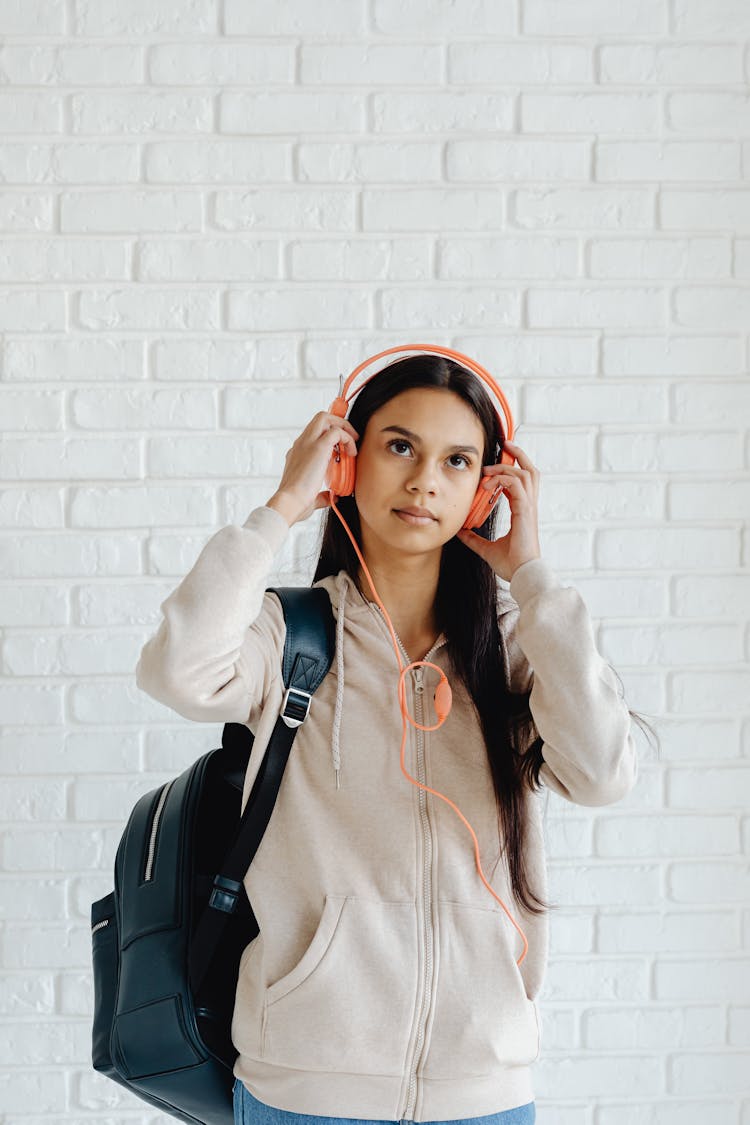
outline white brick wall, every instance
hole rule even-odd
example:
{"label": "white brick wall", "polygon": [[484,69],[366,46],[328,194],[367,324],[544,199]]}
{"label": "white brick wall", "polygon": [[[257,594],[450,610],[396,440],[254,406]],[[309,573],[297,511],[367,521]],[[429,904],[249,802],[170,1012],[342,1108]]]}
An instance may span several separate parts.
{"label": "white brick wall", "polygon": [[[134,666],[164,598],[191,566],[206,538],[272,495],[290,442],[316,410],[328,408],[341,373],[383,348],[415,340],[447,344],[477,358],[501,381],[520,426],[519,441],[541,469],[542,552],[586,597],[601,650],[622,675],[629,704],[657,726],[664,750],[659,761],[640,736],[642,771],[636,790],[618,806],[584,810],[551,796],[548,807],[552,948],[542,1001],[543,1049],[535,1074],[539,1125],[750,1125],[750,715],[750,364],[750,7],[742,0],[275,0],[0,0],[0,380],[3,438],[0,454],[0,860],[0,1121],[5,1125],[163,1125],[167,1119],[91,1070],[90,901],[111,890],[115,848],[133,801],[219,742],[221,728],[188,723],[135,689]],[[310,580],[317,525],[296,526],[272,581]]]}

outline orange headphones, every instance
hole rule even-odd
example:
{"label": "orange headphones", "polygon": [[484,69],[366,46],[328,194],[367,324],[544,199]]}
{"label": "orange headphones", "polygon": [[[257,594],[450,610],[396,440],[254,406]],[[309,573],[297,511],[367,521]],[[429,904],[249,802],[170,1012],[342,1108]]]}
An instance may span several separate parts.
{"label": "orange headphones", "polygon": [[[346,452],[336,443],[326,476],[331,506],[348,534],[388,625],[400,670],[398,697],[404,722],[401,749],[401,770],[410,782],[440,798],[450,805],[468,828],[474,840],[476,866],[483,883],[501,906],[523,940],[524,948],[516,963],[519,967],[528,952],[528,942],[523,932],[502,901],[487,881],[481,867],[478,841],[473,829],[456,805],[443,794],[412,777],[405,768],[404,755],[407,733],[407,720],[416,728],[426,731],[435,731],[446,721],[452,707],[452,691],[443,670],[430,661],[416,661],[403,667],[397,639],[389,616],[375,589],[374,583],[357,544],[335,501],[335,496],[349,496],[354,492],[356,456]],[[339,394],[330,407],[330,413],[345,419],[352,400],[377,372],[367,378],[347,400],[346,392],[359,373],[377,359],[396,352],[423,352],[440,354],[449,357],[470,370],[487,384],[500,403],[506,420],[504,425],[500,413],[496,410],[500,431],[508,441],[513,439],[514,423],[508,402],[500,388],[486,370],[475,361],[455,350],[437,345],[407,344],[393,347],[378,353],[357,366],[340,389]],[[406,701],[405,675],[409,670],[421,665],[430,666],[438,672],[440,679],[434,694],[434,704],[438,722],[433,726],[424,726],[411,718]],[[504,490],[500,486],[493,491],[483,488],[485,480],[492,479],[483,474],[463,527],[469,529],[482,526]],[[503,449],[499,464],[514,464],[515,457]]]}

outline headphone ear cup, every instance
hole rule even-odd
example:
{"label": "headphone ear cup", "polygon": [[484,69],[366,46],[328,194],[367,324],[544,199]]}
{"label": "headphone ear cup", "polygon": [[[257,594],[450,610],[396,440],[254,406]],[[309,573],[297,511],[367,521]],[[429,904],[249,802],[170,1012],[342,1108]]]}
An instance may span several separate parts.
{"label": "headphone ear cup", "polygon": [[485,522],[502,494],[501,492],[496,495],[491,491],[483,487],[483,482],[491,478],[484,475],[477,490],[469,512],[461,529],[474,529],[480,527]]}
{"label": "headphone ear cup", "polygon": [[348,496],[352,494],[355,486],[356,472],[356,457],[340,449],[338,457],[334,448],[331,459],[326,479],[331,492],[338,496]]}

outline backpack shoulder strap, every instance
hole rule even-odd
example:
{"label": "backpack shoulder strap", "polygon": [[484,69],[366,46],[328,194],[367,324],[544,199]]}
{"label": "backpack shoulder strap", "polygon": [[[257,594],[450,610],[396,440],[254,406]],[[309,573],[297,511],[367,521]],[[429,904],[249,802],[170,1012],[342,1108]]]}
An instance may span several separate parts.
{"label": "backpack shoulder strap", "polygon": [[282,673],[286,691],[280,717],[287,726],[296,728],[307,716],[312,696],[329,670],[335,650],[335,631],[329,593],[322,587],[301,588],[293,587],[270,587],[266,589],[276,595],[280,600],[286,623],[286,634],[282,665]]}
{"label": "backpack shoulder strap", "polygon": [[[239,896],[244,895],[243,879],[260,843],[271,816],[294,738],[310,707],[311,698],[330,668],[335,650],[335,630],[329,594],[322,588],[267,588],[279,597],[286,622],[286,634],[283,657],[283,678],[286,690],[283,704],[233,840],[214,879],[211,895],[194,933],[190,957],[190,979],[194,994],[198,991],[216,949],[228,916],[237,910]],[[249,733],[244,724],[225,724],[222,744],[226,747],[233,727],[248,737]]]}

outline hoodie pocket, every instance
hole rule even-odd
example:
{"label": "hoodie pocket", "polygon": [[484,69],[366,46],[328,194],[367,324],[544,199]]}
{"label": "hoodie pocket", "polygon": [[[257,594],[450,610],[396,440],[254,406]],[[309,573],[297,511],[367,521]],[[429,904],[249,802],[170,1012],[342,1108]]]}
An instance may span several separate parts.
{"label": "hoodie pocket", "polygon": [[536,1004],[527,996],[523,979],[510,946],[510,939],[515,932],[505,913],[450,902],[439,904],[439,941],[435,1008],[429,1047],[424,1069],[425,1076],[436,1078],[464,1078],[495,1074],[503,1067],[531,1064],[539,1054],[540,1036]]}
{"label": "hoodie pocket", "polygon": [[414,902],[383,902],[343,896],[326,896],[323,912],[312,941],[293,970],[265,989],[262,1032],[262,1058],[271,1063],[304,1070],[400,1075],[403,1070],[414,1013],[418,971],[416,908]]}

